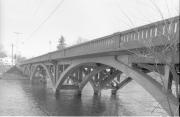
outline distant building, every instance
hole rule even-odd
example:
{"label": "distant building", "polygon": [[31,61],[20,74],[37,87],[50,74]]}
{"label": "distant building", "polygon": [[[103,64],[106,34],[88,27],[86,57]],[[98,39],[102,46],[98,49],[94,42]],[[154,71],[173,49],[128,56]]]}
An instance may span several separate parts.
{"label": "distant building", "polygon": [[5,58],[0,58],[0,74],[4,73],[5,72],[11,67],[12,63],[12,59],[9,57],[3,57]]}
{"label": "distant building", "polygon": [[[12,58],[8,57],[3,57],[5,58],[0,58],[0,65],[12,65]],[[15,61],[14,59],[13,61]]]}

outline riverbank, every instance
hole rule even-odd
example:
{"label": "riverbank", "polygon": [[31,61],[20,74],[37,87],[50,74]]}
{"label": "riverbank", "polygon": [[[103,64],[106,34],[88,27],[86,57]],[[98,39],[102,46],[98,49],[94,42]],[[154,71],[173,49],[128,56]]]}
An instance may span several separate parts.
{"label": "riverbank", "polygon": [[1,77],[0,75],[1,79],[12,80],[17,80],[20,79],[18,80],[23,79],[27,79],[29,78],[24,76],[24,75],[13,73],[5,73],[1,75]]}
{"label": "riverbank", "polygon": [[0,64],[0,74],[4,73],[12,67],[10,65],[6,65]]}
{"label": "riverbank", "polygon": [[1,72],[0,74],[0,78],[3,79],[13,80],[14,78],[14,80],[17,79],[28,79],[28,77],[24,75],[23,74],[21,70],[20,70],[15,66],[14,66],[10,68],[4,72]]}

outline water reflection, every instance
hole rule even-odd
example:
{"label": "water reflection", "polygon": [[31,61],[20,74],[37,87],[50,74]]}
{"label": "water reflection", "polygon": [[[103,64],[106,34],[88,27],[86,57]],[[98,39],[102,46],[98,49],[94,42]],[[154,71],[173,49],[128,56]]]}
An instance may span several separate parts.
{"label": "water reflection", "polygon": [[[52,115],[60,116],[58,115],[65,116],[63,115],[69,116],[74,115],[79,116],[84,115],[105,116],[112,115],[116,116],[125,115],[125,116],[132,115],[150,115],[152,114],[149,110],[152,110],[151,106],[149,106],[152,103],[152,97],[146,94],[146,92],[132,84],[128,85],[122,90],[117,93],[119,94],[115,96],[111,95],[110,91],[102,91],[102,96],[96,96],[94,95],[91,87],[87,85],[83,91],[81,96],[76,95],[76,92],[71,90],[68,91],[66,90],[60,92],[59,95],[54,95],[50,85],[37,82],[31,82],[27,79],[22,80],[18,79],[10,80],[0,79],[0,115],[49,115],[54,116]],[[153,113],[155,115],[159,115],[162,113]],[[142,107],[146,104],[148,106]]]}

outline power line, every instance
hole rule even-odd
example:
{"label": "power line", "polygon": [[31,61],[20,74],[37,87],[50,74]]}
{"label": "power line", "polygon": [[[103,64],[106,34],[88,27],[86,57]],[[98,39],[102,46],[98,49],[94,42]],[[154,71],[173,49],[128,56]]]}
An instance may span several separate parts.
{"label": "power line", "polygon": [[48,20],[48,19],[52,17],[56,11],[57,11],[64,1],[65,0],[61,0],[58,4],[46,18],[46,19],[42,21],[38,27],[31,33],[29,37],[31,37],[44,25]]}
{"label": "power line", "polygon": [[41,1],[43,0],[40,0],[40,2],[35,10],[33,14],[35,16],[39,10],[42,5],[44,1],[45,0]]}

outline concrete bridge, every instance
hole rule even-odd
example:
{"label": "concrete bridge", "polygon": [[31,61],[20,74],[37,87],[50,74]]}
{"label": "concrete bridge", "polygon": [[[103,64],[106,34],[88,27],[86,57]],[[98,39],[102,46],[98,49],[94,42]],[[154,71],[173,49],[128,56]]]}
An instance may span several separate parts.
{"label": "concrete bridge", "polygon": [[[117,91],[130,82],[134,80],[140,85],[155,98],[164,109],[171,115],[177,115],[179,110],[178,111],[179,101],[178,102],[179,94],[179,70],[178,72],[179,64],[179,16],[156,22],[143,26],[131,29],[126,31],[115,33],[111,35],[100,38],[80,44],[66,48],[61,50],[48,53],[37,57],[26,60],[19,64],[20,67],[24,74],[26,74],[32,80],[37,73],[41,74],[45,78],[50,78],[52,82],[53,90],[55,93],[59,93],[59,90],[67,90],[71,89],[76,90],[80,95],[84,86],[89,82],[93,88],[95,94],[100,94],[101,90],[106,89],[112,89],[112,94],[116,94]],[[151,72],[155,72],[158,74],[157,78],[153,78],[149,73]]]}

